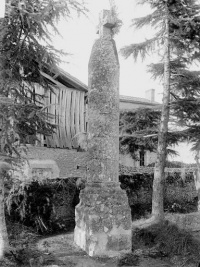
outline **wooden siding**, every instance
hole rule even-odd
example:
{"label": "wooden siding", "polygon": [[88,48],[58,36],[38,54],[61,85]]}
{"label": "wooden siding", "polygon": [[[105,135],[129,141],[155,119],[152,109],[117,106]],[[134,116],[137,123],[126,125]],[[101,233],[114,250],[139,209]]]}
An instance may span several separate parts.
{"label": "wooden siding", "polygon": [[55,132],[50,136],[37,136],[40,140],[37,145],[45,146],[55,148],[77,148],[78,145],[75,137],[78,133],[85,132],[86,128],[85,102],[85,92],[67,87],[62,85],[56,85],[54,88],[54,92],[49,91],[45,92],[42,88],[37,85],[36,88],[36,93],[44,94],[44,107],[46,107],[46,113],[47,111],[49,121],[56,126]]}

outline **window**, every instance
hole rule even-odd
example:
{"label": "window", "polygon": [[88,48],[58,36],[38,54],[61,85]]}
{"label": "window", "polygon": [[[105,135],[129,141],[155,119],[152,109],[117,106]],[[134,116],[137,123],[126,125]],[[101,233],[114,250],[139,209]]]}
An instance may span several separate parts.
{"label": "window", "polygon": [[145,152],[144,151],[140,151],[139,153],[140,165],[141,166],[145,166]]}

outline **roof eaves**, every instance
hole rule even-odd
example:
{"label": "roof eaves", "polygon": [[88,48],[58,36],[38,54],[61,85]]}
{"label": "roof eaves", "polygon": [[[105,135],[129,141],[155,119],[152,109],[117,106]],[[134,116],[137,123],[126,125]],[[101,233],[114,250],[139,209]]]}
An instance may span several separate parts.
{"label": "roof eaves", "polygon": [[58,68],[59,72],[59,75],[62,76],[63,79],[66,79],[67,82],[70,83],[76,88],[86,92],[88,91],[88,89],[87,85],[86,85],[82,82],[67,72],[63,71],[62,69]]}
{"label": "roof eaves", "polygon": [[120,98],[120,102],[132,103],[136,103],[145,105],[149,105],[154,106],[160,104],[157,102],[152,102],[144,100],[137,99],[139,100],[135,99],[128,99]]}

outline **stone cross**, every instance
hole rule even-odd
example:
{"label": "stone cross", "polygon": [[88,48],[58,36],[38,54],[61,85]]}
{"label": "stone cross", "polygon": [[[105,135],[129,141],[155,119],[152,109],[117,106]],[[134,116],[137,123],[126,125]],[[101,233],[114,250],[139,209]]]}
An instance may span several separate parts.
{"label": "stone cross", "polygon": [[116,21],[112,14],[110,10],[102,10],[99,17],[99,23],[98,27],[97,34],[99,34],[100,38],[107,38],[111,39],[113,34],[112,29],[113,28],[115,27],[115,23]]}
{"label": "stone cross", "polygon": [[93,46],[89,63],[88,76],[88,155],[89,159],[87,164],[88,168],[87,175],[87,183],[85,189],[80,192],[80,203],[76,207],[76,225],[74,235],[74,242],[91,256],[118,256],[122,253],[131,252],[131,214],[126,193],[120,188],[119,179],[119,82],[119,64],[116,46],[112,36],[112,29],[115,25],[115,21],[110,10],[103,10],[100,15],[99,33],[99,37],[95,42]]}

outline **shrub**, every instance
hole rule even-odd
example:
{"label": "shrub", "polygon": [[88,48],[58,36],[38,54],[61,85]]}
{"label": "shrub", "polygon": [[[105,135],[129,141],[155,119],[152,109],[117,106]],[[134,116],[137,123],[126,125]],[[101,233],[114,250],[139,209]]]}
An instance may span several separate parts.
{"label": "shrub", "polygon": [[138,266],[139,264],[139,257],[136,255],[131,254],[133,253],[128,253],[122,256],[122,257],[118,259],[117,265],[118,267],[125,266]]}
{"label": "shrub", "polygon": [[176,256],[186,257],[188,261],[191,261],[197,264],[200,260],[200,245],[199,241],[193,238],[192,234],[184,230],[179,229],[177,226],[167,221],[162,222],[164,223],[158,223],[143,229],[138,229],[134,232],[133,237],[133,250],[140,248],[144,246],[151,248],[156,247],[157,255],[162,255],[170,257]]}
{"label": "shrub", "polygon": [[[164,208],[165,212],[187,213],[197,211],[197,200],[198,202],[197,194],[191,174],[187,175],[184,182],[179,174],[174,173],[174,175],[170,174],[166,177],[164,189]],[[126,190],[130,205],[132,213],[132,219],[135,220],[147,215],[151,212],[152,192],[153,178],[153,174],[136,174],[134,175],[120,175],[119,179],[121,183],[121,188]]]}
{"label": "shrub", "polygon": [[66,230],[69,225],[69,221],[74,223],[74,204],[77,204],[78,199],[75,196],[77,192],[76,185],[76,178],[72,179],[62,180],[57,179],[57,180],[40,183],[38,181],[34,181],[29,184],[22,183],[14,184],[8,195],[6,200],[7,214],[12,221],[21,221],[24,225],[33,227],[37,232],[42,233],[46,233],[57,232],[61,230]]}

